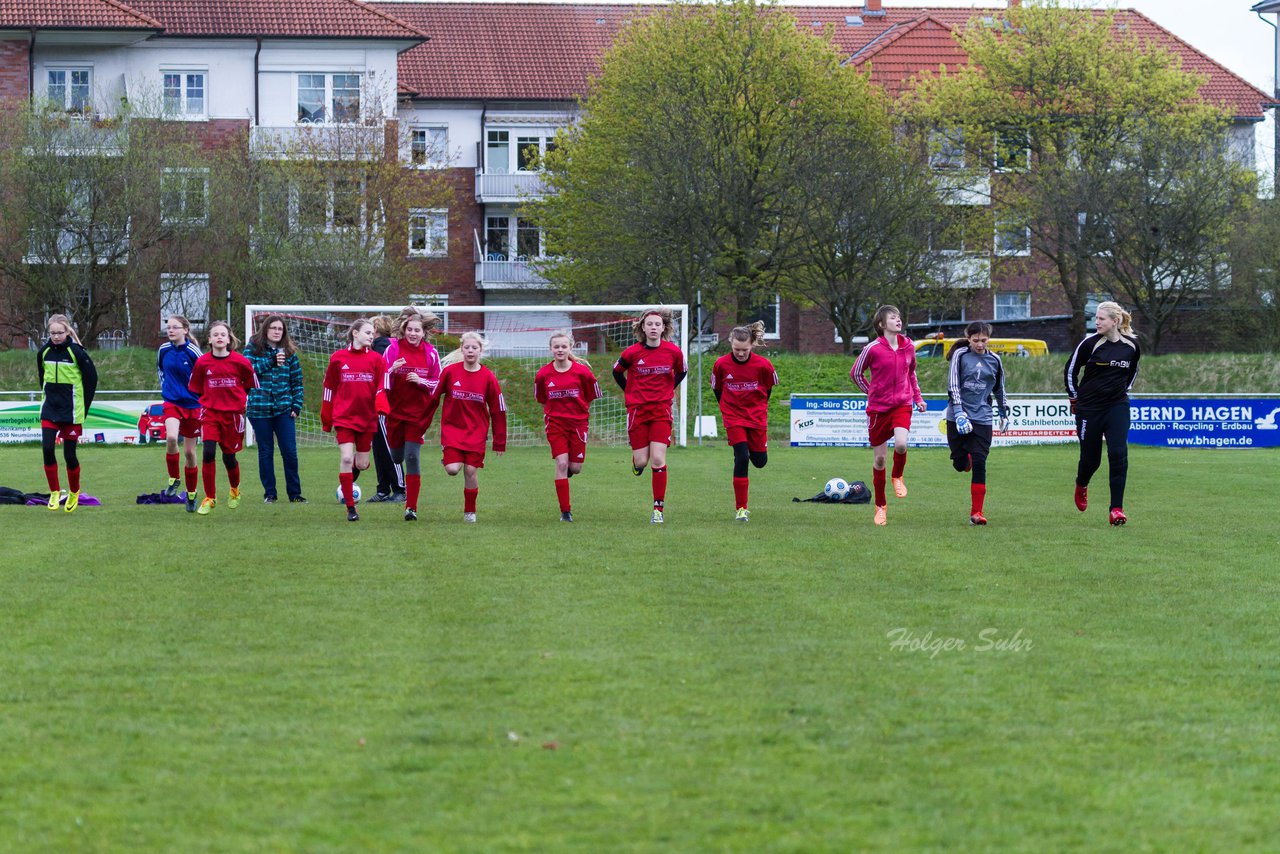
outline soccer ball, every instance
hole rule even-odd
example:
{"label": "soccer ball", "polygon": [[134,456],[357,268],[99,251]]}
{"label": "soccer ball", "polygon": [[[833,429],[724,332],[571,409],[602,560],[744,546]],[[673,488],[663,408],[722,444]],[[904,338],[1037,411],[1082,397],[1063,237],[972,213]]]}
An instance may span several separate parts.
{"label": "soccer ball", "polygon": [[[361,490],[358,483],[353,483],[353,497],[355,502],[358,503],[361,499]],[[336,490],[336,499],[338,503],[346,503],[341,484],[339,484]]]}
{"label": "soccer ball", "polygon": [[847,481],[842,478],[837,477],[831,479],[825,484],[823,492],[829,498],[836,501],[844,499],[849,493],[850,487]]}

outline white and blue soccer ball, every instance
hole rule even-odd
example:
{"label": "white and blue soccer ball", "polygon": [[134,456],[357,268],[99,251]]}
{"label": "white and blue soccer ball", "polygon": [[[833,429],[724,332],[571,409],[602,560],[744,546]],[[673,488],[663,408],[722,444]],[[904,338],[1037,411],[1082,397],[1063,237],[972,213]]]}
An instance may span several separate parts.
{"label": "white and blue soccer ball", "polygon": [[837,477],[829,480],[825,485],[823,491],[826,496],[832,500],[842,500],[849,495],[850,487],[849,483],[842,478]]}
{"label": "white and blue soccer ball", "polygon": [[[361,490],[358,483],[353,483],[353,497],[355,502],[358,503],[361,499]],[[336,490],[336,499],[338,503],[346,503],[341,484],[339,484]]]}

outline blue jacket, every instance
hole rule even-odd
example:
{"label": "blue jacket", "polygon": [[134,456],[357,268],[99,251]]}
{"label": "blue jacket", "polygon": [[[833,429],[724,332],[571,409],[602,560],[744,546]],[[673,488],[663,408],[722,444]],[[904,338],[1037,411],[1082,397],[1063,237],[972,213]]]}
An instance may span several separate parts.
{"label": "blue jacket", "polygon": [[194,364],[201,354],[200,349],[188,338],[181,347],[167,341],[159,347],[157,358],[157,367],[163,400],[187,409],[200,409],[198,397],[191,392],[188,387]]}
{"label": "blue jacket", "polygon": [[276,348],[269,348],[266,353],[259,353],[251,343],[243,353],[250,361],[258,377],[260,387],[249,391],[246,415],[250,418],[268,418],[291,412],[299,414],[303,411],[304,397],[302,371],[297,353],[288,356],[283,365],[276,364]]}

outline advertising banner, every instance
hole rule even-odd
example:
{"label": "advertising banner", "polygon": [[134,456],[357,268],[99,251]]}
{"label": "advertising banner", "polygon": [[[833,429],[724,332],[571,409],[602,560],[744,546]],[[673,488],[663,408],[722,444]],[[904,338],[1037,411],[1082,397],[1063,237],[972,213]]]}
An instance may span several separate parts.
{"label": "advertising banner", "polygon": [[[1130,443],[1171,447],[1280,447],[1280,398],[1161,398],[1136,396],[1132,399]],[[790,444],[794,447],[866,447],[868,443],[865,397],[854,395],[814,395],[791,395]],[[1011,396],[1009,432],[993,436],[993,445],[1048,444],[1076,441],[1075,420],[1065,397],[1047,396]],[[911,444],[918,447],[945,446],[945,399],[932,399],[925,413],[913,413]]]}
{"label": "advertising banner", "polygon": [[[154,400],[95,400],[86,417],[81,443],[136,443],[140,442],[139,421],[144,411]],[[40,417],[41,401],[37,400],[0,400],[0,442],[38,442],[42,438]]]}

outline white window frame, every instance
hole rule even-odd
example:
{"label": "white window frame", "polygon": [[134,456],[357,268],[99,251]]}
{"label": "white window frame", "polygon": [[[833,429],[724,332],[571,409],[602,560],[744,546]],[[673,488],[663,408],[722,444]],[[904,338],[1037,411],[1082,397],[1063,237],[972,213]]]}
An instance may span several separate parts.
{"label": "white window frame", "polygon": [[[484,172],[492,174],[508,174],[514,172],[513,154],[510,128],[486,128],[484,132]],[[497,147],[505,147],[507,159],[505,167],[500,171],[493,168],[491,153]],[[495,142],[490,139],[492,134],[506,134],[506,142]]]}
{"label": "white window frame", "polygon": [[[324,81],[323,117],[319,119],[304,119],[299,116],[295,120],[295,124],[306,125],[358,124],[364,112],[364,73],[359,71],[298,71],[293,76],[294,97],[295,105],[301,109],[300,96],[302,76],[322,77]],[[358,79],[356,113],[354,119],[342,122],[335,121],[334,117],[337,112],[334,99],[334,79],[339,76],[354,76]],[[318,88],[309,85],[307,89]]]}
{"label": "white window frame", "polygon": [[964,148],[963,133],[959,128],[947,128],[930,131],[929,140],[929,166],[936,170],[957,170],[964,169],[966,164],[966,153]]}
{"label": "white window frame", "polygon": [[[1000,257],[1025,257],[1031,255],[1031,235],[1029,226],[1022,223],[1018,218],[996,218],[994,226],[993,247],[994,254]],[[1009,244],[1001,239],[1014,234],[1021,230],[1021,239],[1015,247]]]}
{"label": "white window frame", "polygon": [[[781,299],[779,294],[773,294],[771,299],[761,304],[757,311],[753,313],[751,323],[756,319],[764,320],[766,328],[764,336],[765,340],[780,340]],[[769,322],[766,316],[771,313],[773,320],[772,327],[774,331],[769,331]]]}
{"label": "white window frame", "polygon": [[210,319],[209,313],[210,309],[209,287],[210,277],[208,273],[161,273],[159,283],[160,326],[163,333],[169,315],[180,314],[186,317],[191,324],[194,331],[203,331]]}
{"label": "white window frame", "polygon": [[[1011,291],[1005,292],[997,291],[993,298],[993,319],[997,321],[1022,320],[1031,318],[1031,291]],[[1009,298],[1018,297],[1021,304],[1018,313],[1011,315],[1002,312],[1001,298]],[[1004,307],[1006,312],[1014,306],[1007,305]]]}
{"label": "white window frame", "polygon": [[[448,165],[450,159],[449,152],[449,126],[445,124],[414,124],[409,127],[409,148],[407,162],[410,167],[420,169],[440,168]],[[420,133],[424,134],[424,144],[421,150],[421,161],[417,160],[418,154],[416,135]]]}
{"label": "white window frame", "polygon": [[[160,195],[161,217],[163,224],[202,225],[208,224],[209,212],[209,178],[210,172],[209,168],[174,167],[163,169]],[[186,211],[190,204],[190,192],[192,184],[187,178],[194,175],[201,177],[202,213],[198,216],[189,216]],[[165,185],[167,181],[177,179],[181,175],[180,211],[166,210],[167,191]]]}
{"label": "white window frame", "polygon": [[371,226],[368,213],[367,187],[364,178],[359,178],[360,198],[359,221],[354,225],[339,225],[335,223],[336,207],[336,183],[349,180],[355,184],[355,180],[338,176],[323,179],[325,199],[325,220],[323,226],[303,225],[300,218],[302,189],[296,181],[289,184],[289,227],[291,232],[304,232],[317,230],[323,233],[337,233],[345,231],[364,231]]}
{"label": "white window frame", "polygon": [[[69,114],[78,115],[91,115],[95,112],[94,103],[94,69],[92,65],[77,64],[46,66],[45,73],[45,88],[46,98],[51,106]],[[63,91],[61,104],[56,104],[49,94],[50,88],[54,85],[50,79],[53,74],[64,74],[63,81],[60,85]],[[83,105],[79,108],[75,107],[73,101],[73,88],[77,85],[83,85],[86,89]],[[83,73],[88,75],[88,80],[83,84],[73,84],[71,75]]]}
{"label": "white window frame", "polygon": [[[409,210],[408,235],[408,255],[412,257],[443,258],[448,256],[448,210],[441,208],[414,208]],[[415,230],[420,230],[423,240],[422,248],[415,247]]]}
{"label": "white window frame", "polygon": [[935,314],[941,309],[930,308],[928,314],[926,325],[933,326],[945,323],[950,324],[959,324],[967,322],[967,309],[962,303],[959,308],[959,318],[942,314]]}
{"label": "white window frame", "polygon": [[[191,66],[182,67],[161,67],[161,96],[166,118],[188,121],[206,121],[209,113],[209,72],[207,67]],[[194,112],[190,110],[188,100],[189,94],[188,75],[199,75],[201,79],[201,110]],[[179,74],[178,104],[176,109],[170,110],[165,102],[165,77]]]}
{"label": "white window frame", "polygon": [[[994,131],[993,170],[999,172],[1013,172],[1026,171],[1030,166],[1030,134],[1025,128],[1006,128]],[[1003,143],[1015,134],[1021,136],[1022,146],[1016,149],[1011,146],[1006,147]],[[1002,153],[1006,151],[1016,152],[1016,156],[1011,158],[1007,163],[1002,160]]]}

